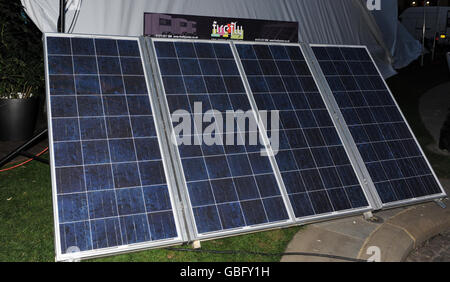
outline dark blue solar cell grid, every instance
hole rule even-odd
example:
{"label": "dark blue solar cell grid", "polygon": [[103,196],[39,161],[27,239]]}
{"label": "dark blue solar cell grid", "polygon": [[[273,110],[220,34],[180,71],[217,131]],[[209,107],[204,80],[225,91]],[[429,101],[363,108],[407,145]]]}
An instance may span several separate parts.
{"label": "dark blue solar cell grid", "polygon": [[276,132],[268,130],[270,134],[278,133],[280,137],[280,149],[276,156],[277,162],[294,211],[297,218],[312,216],[354,209],[366,208],[368,203],[346,153],[307,64],[299,47],[295,46],[252,44],[236,44],[237,49],[259,111],[279,110],[280,119],[280,130]]}
{"label": "dark blue solar cell grid", "polygon": [[[260,146],[250,146],[248,140],[248,129],[235,126],[234,145],[226,144],[226,136],[218,134],[218,138],[223,144],[209,146],[202,142],[193,143],[200,138],[204,128],[199,128],[193,123],[194,135],[187,134],[193,145],[179,145],[179,151],[198,233],[202,234],[277,222],[289,219],[269,158],[260,156]],[[154,41],[155,48],[169,109],[173,113],[177,110],[185,110],[185,117],[191,117],[193,121],[195,103],[202,103],[202,113],[214,108],[223,114],[228,110],[236,110],[249,111],[251,107],[233,55],[229,44],[213,43],[193,43]],[[237,139],[245,138],[245,145],[237,145]],[[172,120],[176,126],[181,120]]]}
{"label": "dark blue solar cell grid", "polygon": [[362,157],[383,203],[389,203],[442,193],[438,183],[435,178],[400,112],[377,70],[373,62],[365,48],[341,47],[313,47],[314,52],[324,73]]}
{"label": "dark blue solar cell grid", "polygon": [[161,157],[137,40],[123,40],[57,37],[47,37],[48,71],[50,81],[50,97],[52,121],[53,147],[55,162],[57,196],[61,244],[61,248],[63,255],[69,247],[77,247],[82,251],[174,238],[177,234],[167,185]]}

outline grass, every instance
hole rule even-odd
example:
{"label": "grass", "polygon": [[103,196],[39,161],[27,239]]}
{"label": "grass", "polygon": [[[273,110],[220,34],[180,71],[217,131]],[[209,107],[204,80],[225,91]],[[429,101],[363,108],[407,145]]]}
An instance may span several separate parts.
{"label": "grass", "polygon": [[30,164],[7,172],[0,173],[0,261],[53,261],[54,253],[52,197],[49,167],[44,164],[36,162],[31,162]]}
{"label": "grass", "polygon": [[[38,162],[31,162],[30,164],[8,172],[0,173],[0,261],[54,261],[54,248],[52,198],[49,167]],[[428,132],[420,119],[418,102],[421,95],[433,87],[448,81],[448,73],[444,65],[440,66],[429,66],[420,71],[417,65],[412,65],[387,81],[423,148],[434,140]],[[253,262],[280,261],[280,256],[269,257],[265,256],[239,254],[229,255],[217,254],[176,252],[163,249],[144,251],[92,260],[93,261],[119,261],[123,262],[138,261],[151,262],[155,261],[216,262]],[[263,232],[217,240],[202,243],[202,248],[209,250],[232,250],[273,253],[279,253],[284,251],[287,244],[300,228],[296,227],[286,229]],[[438,175],[444,177],[450,178],[450,158],[436,154],[424,149]]]}

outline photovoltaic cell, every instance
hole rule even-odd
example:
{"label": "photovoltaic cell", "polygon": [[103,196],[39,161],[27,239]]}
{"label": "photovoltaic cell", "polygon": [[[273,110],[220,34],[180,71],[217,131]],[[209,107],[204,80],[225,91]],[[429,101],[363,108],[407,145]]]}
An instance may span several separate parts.
{"label": "photovoltaic cell", "polygon": [[178,234],[154,121],[154,117],[152,112],[137,39],[109,39],[103,38],[46,36],[49,87],[48,92],[52,159],[52,169],[56,187],[57,225],[59,232],[59,248],[62,255],[75,250],[84,251],[97,251],[120,246],[154,242],[160,244],[177,238]]}
{"label": "photovoltaic cell", "polygon": [[[275,156],[296,217],[301,218],[317,216],[335,212],[363,209],[369,206],[368,202],[322,98],[299,46],[274,44],[244,44],[236,43],[237,50],[259,111],[268,111],[275,110],[279,111],[281,121],[279,134],[280,138],[280,150]],[[268,130],[268,136],[278,133],[273,130]]]}
{"label": "photovoltaic cell", "polygon": [[336,100],[361,156],[374,183],[379,196],[383,204],[388,204],[436,195],[441,195],[443,192],[398,107],[365,47],[313,47],[312,48]]}
{"label": "photovoltaic cell", "polygon": [[[52,179],[55,211],[57,259],[70,259],[72,251],[82,251],[76,256],[89,257],[129,250],[180,243],[189,235],[191,239],[208,238],[289,225],[295,215],[297,222],[369,210],[371,206],[362,187],[346,149],[336,127],[341,125],[333,121],[316,83],[307,61],[317,59],[383,204],[388,205],[435,198],[445,195],[404,118],[366,49],[362,47],[311,46],[316,58],[305,59],[300,45],[288,44],[240,43],[154,39],[145,41],[154,53],[163,93],[159,93],[162,104],[155,104],[158,109],[166,106],[170,116],[162,109],[162,117],[154,115],[149,93],[138,38],[45,34],[47,92]],[[279,148],[269,146],[277,154],[269,158],[263,154],[265,147],[250,142],[252,137],[262,138],[259,126],[253,128],[249,122],[271,110],[278,112],[280,119],[279,129],[266,125],[267,137],[279,136]],[[177,176],[179,166],[183,182],[177,187],[183,202],[188,202],[186,224],[194,223],[195,234],[178,223],[178,203],[172,197],[175,187],[170,187],[165,164],[166,158],[170,158],[176,168],[168,174]],[[176,146],[176,158],[166,154],[173,152],[157,125],[168,120],[172,124],[169,131],[177,133],[180,125],[188,123],[192,130],[182,131],[181,136],[186,143]],[[227,110],[246,114],[240,119],[225,120]],[[259,112],[252,112],[255,102]],[[223,122],[222,131],[215,127]]]}
{"label": "photovoltaic cell", "polygon": [[[231,133],[234,144],[227,142],[227,136],[216,132],[219,142],[211,146],[200,140],[208,126],[192,122],[193,133],[185,133],[192,145],[182,144],[177,146],[189,195],[190,203],[198,234],[202,235],[286,221],[289,217],[274,174],[269,158],[261,156],[262,147],[248,143],[249,129],[235,126],[235,130]],[[226,111],[236,110],[249,111],[251,107],[229,43],[212,43],[169,41],[153,40],[168,106],[171,114],[173,126],[177,126],[182,119],[189,118],[193,120],[211,109],[218,110],[223,118]],[[202,111],[194,113],[195,103],[201,103]],[[176,111],[185,110],[184,114]]]}

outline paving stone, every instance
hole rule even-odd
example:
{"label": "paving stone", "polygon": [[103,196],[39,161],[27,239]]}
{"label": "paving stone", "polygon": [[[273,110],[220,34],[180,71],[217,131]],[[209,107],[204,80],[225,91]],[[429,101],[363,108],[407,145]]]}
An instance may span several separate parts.
{"label": "paving stone", "polygon": [[450,228],[450,208],[443,209],[434,203],[428,203],[419,205],[405,213],[401,213],[398,215],[389,219],[388,223],[399,227],[405,230],[408,234],[414,238],[415,242],[414,248],[415,247],[431,237],[433,237],[443,230],[446,230]]}
{"label": "paving stone", "polygon": [[364,240],[379,226],[379,224],[371,223],[365,220],[364,220],[362,216],[347,218],[335,220],[318,224],[317,225],[318,227],[334,232],[344,235]]}
{"label": "paving stone", "polygon": [[450,262],[450,229],[442,234],[439,235],[429,240],[420,247],[412,252],[406,259],[407,262]]}
{"label": "paving stone", "polygon": [[[356,258],[361,247],[364,241],[362,240],[325,230],[311,225],[305,229],[296,234],[288,246],[285,252],[302,252],[323,254],[327,254],[344,257],[352,258]],[[307,256],[284,256],[280,262],[339,262],[345,260]]]}

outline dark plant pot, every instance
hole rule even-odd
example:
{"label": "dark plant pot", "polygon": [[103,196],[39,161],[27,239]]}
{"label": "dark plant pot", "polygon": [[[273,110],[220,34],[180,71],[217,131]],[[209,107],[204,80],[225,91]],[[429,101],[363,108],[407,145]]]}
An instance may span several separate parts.
{"label": "dark plant pot", "polygon": [[33,135],[36,123],[38,108],[38,98],[29,98],[27,99],[0,99],[0,141],[24,141],[32,137]]}

